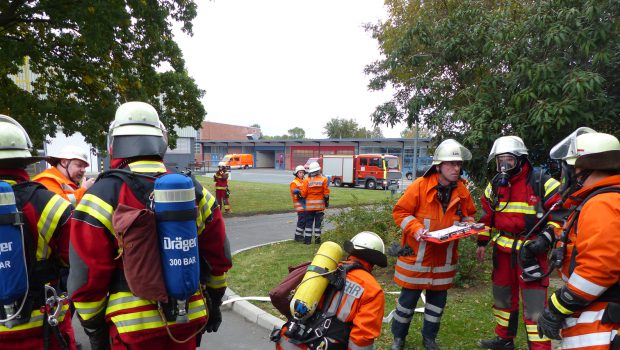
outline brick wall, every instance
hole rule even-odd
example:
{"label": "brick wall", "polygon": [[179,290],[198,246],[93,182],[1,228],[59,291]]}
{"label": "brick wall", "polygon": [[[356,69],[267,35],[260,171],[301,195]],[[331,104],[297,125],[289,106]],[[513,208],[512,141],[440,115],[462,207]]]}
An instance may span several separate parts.
{"label": "brick wall", "polygon": [[247,140],[247,134],[260,134],[260,129],[252,127],[234,125],[204,121],[200,130],[199,135],[199,140]]}

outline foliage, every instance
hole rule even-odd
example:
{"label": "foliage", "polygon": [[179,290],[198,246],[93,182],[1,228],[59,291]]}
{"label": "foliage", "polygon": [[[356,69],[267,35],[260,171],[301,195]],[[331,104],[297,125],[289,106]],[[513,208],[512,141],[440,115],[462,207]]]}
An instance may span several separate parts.
{"label": "foliage", "polygon": [[376,125],[371,131],[363,127],[360,128],[357,122],[353,119],[343,119],[338,117],[336,118],[332,118],[324,127],[326,136],[332,139],[355,138],[382,138],[383,136],[381,129]]}
{"label": "foliage", "polygon": [[403,138],[430,138],[432,135],[428,128],[422,127],[418,127],[417,132],[415,126],[411,127],[408,127],[405,129],[401,131],[400,136]]}
{"label": "foliage", "polygon": [[289,135],[291,139],[304,139],[305,137],[305,130],[299,127],[296,127],[288,130],[288,135]]}
{"label": "foliage", "polygon": [[[620,109],[620,27],[618,20],[620,7],[616,1],[596,0],[485,1],[481,0],[454,1],[386,0],[389,16],[387,20],[367,27],[378,41],[385,58],[369,65],[365,71],[372,77],[369,88],[380,90],[391,84],[396,91],[392,100],[378,107],[373,115],[374,122],[392,124],[405,120],[410,126],[419,120],[440,140],[455,136],[473,151],[475,163],[482,163],[495,138],[508,134],[520,135],[539,158],[532,161],[539,164],[554,144],[578,127],[586,125],[598,130],[618,135],[620,126],[617,122]],[[479,181],[483,177],[484,167],[478,167],[472,175]]]}
{"label": "foliage", "polygon": [[[199,127],[206,113],[200,101],[204,93],[187,74],[181,51],[173,40],[172,27],[174,22],[180,23],[185,33],[192,35],[192,21],[196,15],[196,4],[191,0],[162,0],[140,1],[135,0],[74,2],[53,0],[9,0],[0,3],[0,111],[17,119],[26,128],[34,142],[40,146],[46,134],[54,136],[60,126],[67,135],[80,131],[89,142],[105,150],[105,134],[119,104],[128,101],[137,100],[150,103],[158,110],[161,119],[172,134],[171,146],[175,146],[173,125]],[[37,79],[25,90],[17,86],[11,77],[17,75],[26,63]]]}

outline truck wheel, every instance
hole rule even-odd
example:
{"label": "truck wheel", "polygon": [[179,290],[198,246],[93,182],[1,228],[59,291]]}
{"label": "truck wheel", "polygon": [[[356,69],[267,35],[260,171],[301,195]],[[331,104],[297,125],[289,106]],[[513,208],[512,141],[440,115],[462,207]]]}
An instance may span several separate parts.
{"label": "truck wheel", "polygon": [[248,169],[248,165],[246,165],[242,168],[247,169]]}
{"label": "truck wheel", "polygon": [[343,186],[342,180],[339,178],[335,178],[333,182],[334,186],[341,187]]}
{"label": "truck wheel", "polygon": [[372,179],[370,179],[366,181],[366,189],[372,189],[372,190],[376,189],[376,181]]}
{"label": "truck wheel", "polygon": [[406,176],[407,180],[412,180],[413,178],[413,177],[412,173],[407,173]]}

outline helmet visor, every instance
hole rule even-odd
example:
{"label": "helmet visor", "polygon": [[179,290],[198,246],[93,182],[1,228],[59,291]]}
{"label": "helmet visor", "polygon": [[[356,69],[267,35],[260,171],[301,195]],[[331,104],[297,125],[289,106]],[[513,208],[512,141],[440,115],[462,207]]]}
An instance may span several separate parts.
{"label": "helmet visor", "polygon": [[518,159],[514,154],[510,153],[503,153],[495,156],[496,166],[496,171],[499,173],[506,173],[518,167]]}
{"label": "helmet visor", "polygon": [[576,142],[576,138],[580,135],[587,133],[595,133],[596,131],[590,128],[586,127],[580,127],[553,147],[550,152],[550,158],[555,159],[566,160],[569,164],[573,164],[578,155],[577,150]]}

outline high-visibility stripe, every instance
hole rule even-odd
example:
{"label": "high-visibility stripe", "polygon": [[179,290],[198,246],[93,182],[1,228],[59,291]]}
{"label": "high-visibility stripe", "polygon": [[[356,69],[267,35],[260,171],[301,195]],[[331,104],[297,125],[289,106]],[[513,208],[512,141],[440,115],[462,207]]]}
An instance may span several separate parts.
{"label": "high-visibility stripe", "polygon": [[155,202],[162,203],[173,203],[195,201],[195,191],[193,187],[188,189],[164,190],[155,189],[153,192],[153,197]]}
{"label": "high-visibility stripe", "polygon": [[[149,310],[147,311],[131,312],[126,314],[122,314],[110,317],[113,323],[114,323],[120,333],[125,333],[164,327],[164,324],[159,314],[158,310]],[[202,300],[190,302],[187,315],[189,321],[204,317],[207,315],[206,306]],[[177,323],[174,321],[169,321],[167,325],[173,325]]]}
{"label": "high-visibility stripe", "polygon": [[74,301],[73,303],[76,310],[80,316],[84,320],[88,320],[101,313],[106,305],[106,297],[98,301],[86,302],[82,302]]}
{"label": "high-visibility stripe", "polygon": [[80,211],[85,213],[95,218],[103,225],[112,233],[115,233],[112,225],[113,207],[107,203],[103,200],[92,194],[86,193],[78,205],[75,209],[75,211]]}
{"label": "high-visibility stripe", "polygon": [[211,288],[225,288],[227,285],[227,274],[225,273],[222,275],[211,275],[206,285]]}
{"label": "high-visibility stripe", "polygon": [[547,224],[553,226],[555,228],[561,228],[561,225],[557,223],[552,221],[548,221]]}
{"label": "high-visibility stripe", "polygon": [[441,318],[439,317],[427,314],[424,314],[424,320],[433,323],[439,323]]}
{"label": "high-visibility stripe", "polygon": [[500,202],[497,207],[500,208],[502,213],[512,213],[533,214],[537,214],[534,206],[530,205],[526,202]]}
{"label": "high-visibility stripe", "polygon": [[508,320],[510,316],[510,313],[505,311],[494,308],[493,309],[493,314],[506,319]]}
{"label": "high-visibility stripe", "polygon": [[584,348],[588,347],[597,346],[601,346],[610,345],[612,339],[617,335],[617,329],[612,331],[593,333],[575,336],[567,337],[562,337],[562,349]]}
{"label": "high-visibility stripe", "polygon": [[602,320],[603,315],[606,309],[604,309],[597,311],[585,311],[580,314],[579,317],[569,317],[565,319],[565,328],[569,328],[574,326],[578,324],[593,323]]}
{"label": "high-visibility stripe", "polygon": [[395,270],[395,278],[407,283],[414,284],[428,284],[437,286],[451,284],[454,278],[453,277],[445,278],[433,278],[429,277],[425,278],[415,278],[404,275]]}
{"label": "high-visibility stripe", "polygon": [[161,173],[165,173],[167,171],[164,164],[158,161],[137,161],[132,163],[128,164],[129,169],[133,172]]}
{"label": "high-visibility stripe", "polygon": [[51,253],[49,249],[49,242],[52,238],[52,234],[55,232],[59,222],[66,209],[71,204],[58,195],[54,195],[45,206],[37,223],[37,228],[39,235],[42,239],[37,240],[37,259],[43,259],[48,258]]}
{"label": "high-visibility stripe", "polygon": [[533,342],[545,342],[550,341],[550,339],[544,336],[543,337],[539,336],[538,330],[536,324],[532,324],[530,325],[526,325],[526,328],[528,341]]}
{"label": "high-visibility stripe", "polygon": [[[15,332],[34,328],[43,327],[43,322],[47,322],[47,317],[45,314],[41,313],[40,309],[35,309],[31,311],[29,322],[15,326],[11,328],[8,328],[3,325],[0,325],[0,334],[4,333]],[[62,322],[69,307],[69,304],[64,304],[61,309],[61,311],[57,319],[60,322]]]}
{"label": "high-visibility stripe", "polygon": [[[512,249],[512,247],[514,243],[514,239],[504,236],[500,234],[496,234],[492,239],[496,244],[505,248]],[[524,242],[521,240],[517,240],[516,247],[517,250],[519,250]]]}
{"label": "high-visibility stripe", "polygon": [[68,199],[71,204],[75,206],[77,204],[77,200],[75,194],[71,193],[67,193],[69,194],[66,194]]}
{"label": "high-visibility stripe", "polygon": [[202,197],[199,202],[198,207],[198,214],[197,220],[198,234],[201,234],[205,227],[208,221],[212,214],[212,209],[216,204],[216,198],[209,193],[204,187],[202,190]]}
{"label": "high-visibility stripe", "polygon": [[409,264],[399,259],[398,259],[395,265],[409,271],[416,272],[427,273],[431,271],[431,267],[429,266],[424,266],[420,264]]}
{"label": "high-visibility stripe", "polygon": [[484,192],[484,196],[487,198],[491,198],[492,192],[492,185],[489,183],[486,188]]}
{"label": "high-visibility stripe", "polygon": [[568,283],[575,288],[584,292],[590,295],[597,297],[604,293],[608,288],[604,286],[599,285],[588,280],[582,277],[575,272],[571,274]]}
{"label": "high-visibility stripe", "polygon": [[564,307],[559,301],[556,294],[555,293],[551,295],[550,301],[562,314],[569,315],[573,313],[572,311]]}
{"label": "high-visibility stripe", "polygon": [[404,218],[400,225],[401,229],[403,229],[404,230],[408,224],[412,221],[416,219],[415,216],[411,215]]}
{"label": "high-visibility stripe", "polygon": [[111,294],[107,306],[106,311],[106,315],[125,309],[138,307],[143,306],[152,305],[156,305],[156,302],[140,298],[134,295],[130,292],[119,292]]}
{"label": "high-visibility stripe", "polygon": [[551,193],[557,188],[560,186],[560,182],[554,179],[555,178],[550,178],[544,183],[545,192],[544,196],[547,197]]}
{"label": "high-visibility stripe", "polygon": [[500,316],[495,315],[495,319],[497,324],[501,326],[508,327],[509,323],[508,321],[503,318],[499,317]]}
{"label": "high-visibility stripe", "polygon": [[15,197],[14,192],[3,192],[5,193],[0,193],[0,205],[16,205],[16,201]]}

